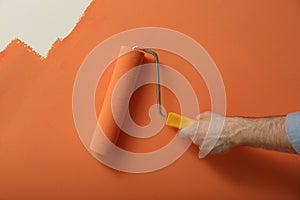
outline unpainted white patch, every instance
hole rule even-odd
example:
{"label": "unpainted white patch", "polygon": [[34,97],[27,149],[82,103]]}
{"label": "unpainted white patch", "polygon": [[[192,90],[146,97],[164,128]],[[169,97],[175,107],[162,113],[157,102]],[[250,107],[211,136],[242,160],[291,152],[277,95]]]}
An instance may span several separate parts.
{"label": "unpainted white patch", "polygon": [[71,32],[80,18],[83,14],[85,10],[92,1],[93,0],[0,0],[0,51],[4,50],[9,43],[16,38],[17,38],[30,46],[34,50],[42,56],[46,57],[54,42],[59,38],[63,39],[65,37]]}

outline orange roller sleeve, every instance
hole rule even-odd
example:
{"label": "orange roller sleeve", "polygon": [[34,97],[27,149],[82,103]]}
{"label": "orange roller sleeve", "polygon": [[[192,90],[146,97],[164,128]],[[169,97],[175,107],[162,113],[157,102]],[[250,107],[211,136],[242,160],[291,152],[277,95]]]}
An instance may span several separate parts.
{"label": "orange roller sleeve", "polygon": [[[116,144],[118,140],[120,129],[113,118],[111,106],[111,100],[114,88],[121,77],[127,72],[131,69],[141,64],[144,57],[144,53],[137,51],[131,51],[126,53],[118,58],[114,67],[111,79],[109,83],[108,87],[98,119],[99,124],[106,136],[112,143]],[[103,155],[108,152],[110,144],[105,140],[104,141],[99,132],[95,131],[93,135],[92,139],[90,143],[90,149],[99,154]],[[125,113],[120,113],[124,104],[119,103],[115,109],[118,115],[122,115]],[[136,80],[131,80],[127,83],[126,81],[124,89],[128,85],[128,89],[133,83],[134,85]],[[121,48],[120,54],[122,54],[123,49]],[[121,91],[125,93],[129,91]]]}

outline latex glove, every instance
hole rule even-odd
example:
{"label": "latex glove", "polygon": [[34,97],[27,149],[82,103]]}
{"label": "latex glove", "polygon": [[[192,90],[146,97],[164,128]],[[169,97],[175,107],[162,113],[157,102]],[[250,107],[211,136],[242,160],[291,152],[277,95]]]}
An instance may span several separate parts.
{"label": "latex glove", "polygon": [[[183,138],[187,138],[191,139],[193,143],[199,147],[199,155],[198,153],[199,158],[205,157],[208,153],[213,154],[220,154],[228,152],[234,147],[240,144],[240,140],[239,135],[240,131],[238,126],[239,124],[239,118],[224,117],[224,116],[215,113],[209,112],[205,112],[200,114],[197,118],[197,122],[189,126],[184,128],[179,131],[179,136]],[[210,127],[213,134],[207,134],[210,123],[213,118],[216,123],[224,123],[223,129],[220,129],[219,134],[217,132],[215,135],[213,128],[215,127]],[[212,147],[206,146],[208,145],[203,146],[202,144],[205,139],[209,145],[210,143]]]}

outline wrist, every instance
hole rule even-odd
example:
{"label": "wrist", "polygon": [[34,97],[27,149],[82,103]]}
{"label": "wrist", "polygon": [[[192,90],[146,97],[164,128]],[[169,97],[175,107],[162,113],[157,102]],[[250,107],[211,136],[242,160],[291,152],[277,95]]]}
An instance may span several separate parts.
{"label": "wrist", "polygon": [[232,137],[232,140],[235,146],[252,146],[253,143],[255,138],[256,137],[251,134],[251,129],[254,125],[255,124],[254,120],[250,118],[237,117],[234,117],[230,118],[232,130],[234,137]]}

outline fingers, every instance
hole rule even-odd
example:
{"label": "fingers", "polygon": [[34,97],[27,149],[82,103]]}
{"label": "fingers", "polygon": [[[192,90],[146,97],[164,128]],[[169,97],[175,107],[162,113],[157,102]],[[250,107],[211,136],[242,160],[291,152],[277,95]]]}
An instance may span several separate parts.
{"label": "fingers", "polygon": [[201,113],[200,114],[200,119],[209,118],[211,116],[212,112],[208,111],[205,112]]}
{"label": "fingers", "polygon": [[196,116],[197,122],[189,126],[182,129],[178,132],[179,137],[184,138],[188,138],[192,140],[194,144],[200,145],[200,144],[206,133],[207,126],[208,120],[206,120],[208,117],[209,119],[212,113],[210,112],[204,112]]}
{"label": "fingers", "polygon": [[210,152],[211,155],[222,154],[229,153],[227,152],[231,151],[231,148],[226,146],[223,147],[215,148]]}
{"label": "fingers", "polygon": [[200,159],[204,158],[207,154],[202,151],[199,145],[199,149],[198,158]]}
{"label": "fingers", "polygon": [[192,139],[194,138],[196,133],[197,133],[198,125],[199,122],[197,122],[180,130],[179,131],[178,133],[179,137],[183,138],[187,138]]}
{"label": "fingers", "polygon": [[208,118],[210,117],[212,113],[208,111],[201,113],[197,115],[196,114],[196,119],[199,120],[203,119]]}
{"label": "fingers", "polygon": [[[193,143],[201,147],[202,144],[205,138],[208,131],[211,120],[213,119],[218,120],[221,115],[215,113],[209,112],[204,112],[202,113],[196,117],[198,121],[195,123],[189,126],[182,129],[178,132],[179,137],[191,139]],[[201,157],[203,157],[212,150],[211,146],[209,149],[203,147],[202,151],[203,152],[198,155]],[[210,140],[215,141],[217,141],[211,138],[207,138],[208,142],[205,143],[209,144],[213,144],[211,145],[214,146],[215,142],[209,142]]]}
{"label": "fingers", "polygon": [[[198,157],[203,158],[209,154],[219,154],[228,152],[231,148],[230,144],[226,140],[226,138],[220,139],[219,137],[221,132],[218,128],[218,125],[222,125],[224,120],[224,116],[222,115],[211,112],[204,112],[196,116],[197,122],[191,125],[180,130],[178,133],[180,138],[187,138],[192,140],[194,144],[198,145],[199,151]],[[210,129],[210,133],[211,134],[207,135],[208,129]],[[212,121],[214,126],[210,127]]]}

